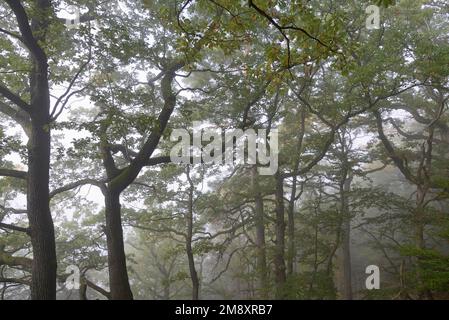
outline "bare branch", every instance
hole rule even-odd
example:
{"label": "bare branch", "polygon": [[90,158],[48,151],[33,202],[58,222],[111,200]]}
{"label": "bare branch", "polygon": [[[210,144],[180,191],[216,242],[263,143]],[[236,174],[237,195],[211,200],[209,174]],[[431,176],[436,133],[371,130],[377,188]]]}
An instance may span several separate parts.
{"label": "bare branch", "polygon": [[110,292],[109,292],[97,285],[92,282],[86,278],[84,277],[85,282],[87,286],[99,293],[106,297],[109,301],[111,299],[111,295]]}
{"label": "bare branch", "polygon": [[105,183],[106,182],[93,179],[84,179],[66,185],[57,189],[53,190],[50,194],[50,199],[54,198],[58,194],[72,190],[82,186],[89,185],[93,185],[98,187],[103,190],[104,186],[105,188]]}
{"label": "bare branch", "polygon": [[25,180],[27,180],[27,177],[28,173],[23,171],[14,170],[6,169],[1,169],[0,167],[0,178],[1,176],[6,177],[10,177]]}
{"label": "bare branch", "polygon": [[2,223],[0,223],[0,229],[6,229],[19,232],[25,233],[29,235],[30,235],[30,229],[28,228],[21,227],[8,224]]}
{"label": "bare branch", "polygon": [[8,100],[16,105],[23,110],[29,112],[30,108],[30,105],[26,102],[18,95],[14,93],[6,87],[0,83],[0,95],[1,95]]}

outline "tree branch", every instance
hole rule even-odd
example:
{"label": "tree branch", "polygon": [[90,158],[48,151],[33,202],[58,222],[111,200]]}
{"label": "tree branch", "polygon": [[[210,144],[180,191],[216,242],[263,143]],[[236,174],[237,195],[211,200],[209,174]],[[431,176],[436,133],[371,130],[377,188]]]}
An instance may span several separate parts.
{"label": "tree branch", "polygon": [[30,121],[29,114],[21,109],[17,110],[6,104],[1,101],[0,102],[0,113],[2,113],[9,117],[19,124],[27,135],[29,136],[31,124]]}
{"label": "tree branch", "polygon": [[34,36],[31,29],[28,16],[25,10],[20,1],[16,0],[5,0],[14,13],[22,36],[23,42],[30,51],[31,53],[39,63],[45,63],[46,65],[47,58],[46,54],[43,49],[39,46],[38,42]]}
{"label": "tree branch", "polygon": [[22,232],[27,234],[30,235],[30,230],[29,228],[25,228],[12,225],[3,223],[0,223],[0,229],[6,229],[14,231]]}
{"label": "tree branch", "polygon": [[26,214],[27,212],[27,210],[20,210],[12,208],[7,208],[1,205],[0,204],[0,209],[5,213],[22,214]]}
{"label": "tree branch", "polygon": [[29,286],[31,285],[31,283],[30,281],[25,279],[9,278],[0,277],[0,283],[12,283]]}
{"label": "tree branch", "polygon": [[383,121],[380,112],[376,110],[373,113],[376,119],[378,134],[379,138],[384,146],[389,156],[393,161],[397,167],[408,180],[415,184],[418,182],[416,178],[412,174],[404,161],[397,153],[394,146],[389,140],[385,134],[383,126]]}
{"label": "tree branch", "polygon": [[86,285],[104,296],[109,300],[111,299],[111,295],[110,292],[109,292],[97,285],[92,282],[86,278],[84,276],[84,278]]}
{"label": "tree branch", "polygon": [[0,178],[1,176],[6,177],[10,177],[25,180],[27,180],[28,173],[23,171],[14,170],[6,169],[1,169],[0,167]]}
{"label": "tree branch", "polygon": [[23,39],[20,35],[10,31],[6,30],[2,28],[0,28],[0,32],[5,34],[18,40],[22,42],[23,44]]}
{"label": "tree branch", "polygon": [[5,265],[11,267],[22,267],[26,269],[31,269],[32,261],[32,259],[24,257],[17,257],[7,253],[3,251],[0,251],[0,266]]}
{"label": "tree branch", "polygon": [[61,193],[66,192],[85,185],[93,185],[98,187],[101,189],[105,188],[104,182],[93,179],[84,179],[66,185],[62,187],[58,188],[54,190],[50,193],[50,199],[54,198],[57,195]]}
{"label": "tree branch", "polygon": [[11,91],[6,87],[0,83],[0,94],[5,98],[13,103],[23,110],[29,112],[30,108],[30,105],[26,102],[19,96]]}

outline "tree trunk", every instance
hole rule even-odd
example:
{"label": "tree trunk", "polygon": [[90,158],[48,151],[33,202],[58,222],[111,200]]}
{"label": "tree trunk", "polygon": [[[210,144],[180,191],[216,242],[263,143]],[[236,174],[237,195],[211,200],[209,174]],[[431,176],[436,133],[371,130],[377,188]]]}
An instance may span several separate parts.
{"label": "tree trunk", "polygon": [[[424,204],[426,196],[427,191],[425,187],[418,185],[417,190],[417,206],[415,211],[414,220],[414,231],[415,245],[417,249],[422,250],[426,249],[425,238],[424,239],[425,221],[424,223],[425,215],[425,211]],[[417,271],[417,275],[418,281],[423,288],[419,290],[418,294],[420,299],[424,299],[433,300],[432,294],[430,290],[426,288],[422,278],[421,263],[420,257],[416,257]]]}
{"label": "tree trunk", "polygon": [[107,238],[108,256],[109,279],[111,299],[114,300],[133,300],[133,295],[129,283],[126,261],[126,257],[124,248],[123,233],[121,218],[121,214],[120,193],[109,189],[105,193],[106,234]]}
{"label": "tree trunk", "polygon": [[421,186],[417,186],[417,207],[415,211],[414,223],[415,227],[415,244],[418,249],[425,249],[424,230],[424,225],[423,221],[424,215],[424,211],[423,204],[425,200],[425,193],[426,193]]}
{"label": "tree trunk", "polygon": [[28,178],[27,207],[33,253],[31,293],[32,300],[52,300],[56,299],[56,271],[57,267],[55,241],[54,227],[49,205],[49,174],[50,152],[50,133],[48,127],[48,122],[41,119],[32,119],[32,126],[31,135],[29,143],[28,168]]}
{"label": "tree trunk", "polygon": [[268,299],[268,293],[269,288],[268,284],[266,253],[265,230],[264,213],[263,201],[262,196],[260,192],[260,187],[258,181],[258,175],[257,168],[255,165],[252,169],[252,179],[254,194],[255,205],[256,243],[257,249],[256,254],[257,258],[256,265],[256,270],[258,277],[258,288],[260,295],[262,299]]}
{"label": "tree trunk", "polygon": [[[44,55],[39,59],[33,58],[33,71],[30,76],[30,109],[31,127],[28,145],[28,171],[27,194],[27,212],[29,221],[31,241],[33,250],[32,276],[31,287],[31,299],[36,300],[56,300],[56,279],[57,265],[54,226],[50,210],[49,179],[51,143],[50,122],[50,97],[48,81],[48,64]],[[44,22],[33,20],[33,30],[42,32]],[[44,10],[48,9],[51,4],[47,1],[38,2],[39,9]]]}
{"label": "tree trunk", "polygon": [[192,248],[193,228],[193,191],[194,186],[190,178],[190,170],[188,166],[187,171],[187,176],[190,183],[188,205],[188,210],[186,218],[187,235],[186,240],[186,251],[188,259],[189,269],[191,279],[192,283],[192,300],[199,300],[199,280],[198,275],[196,270],[194,256]]}
{"label": "tree trunk", "polygon": [[195,264],[193,252],[191,244],[191,240],[187,240],[186,245],[186,249],[188,260],[189,268],[192,284],[192,300],[199,300],[199,281],[197,273],[195,266]]}
{"label": "tree trunk", "polygon": [[287,274],[292,275],[294,271],[295,255],[295,228],[294,209],[297,187],[297,178],[295,175],[293,178],[293,183],[292,187],[291,194],[288,206],[288,225],[287,229],[288,235],[287,263]]}
{"label": "tree trunk", "polygon": [[[22,42],[28,49],[32,69],[29,76],[29,89],[30,103],[25,102],[21,97],[11,94],[14,103],[22,109],[18,124],[23,124],[23,119],[26,119],[24,129],[29,138],[28,145],[27,204],[27,211],[33,255],[31,270],[31,300],[56,300],[56,271],[57,267],[53,220],[50,211],[49,181],[51,136],[50,131],[50,99],[48,75],[48,59],[45,52],[40,45],[44,43],[47,32],[52,9],[50,0],[42,0],[34,1],[33,17],[30,23],[28,14],[20,1],[6,0],[7,3],[14,13],[19,29]],[[30,121],[28,125],[28,115]]]}
{"label": "tree trunk", "polygon": [[[154,130],[147,139],[144,145],[126,169],[119,170],[116,165],[110,149],[107,137],[107,131],[110,123],[104,122],[101,127],[100,140],[101,140],[100,149],[103,162],[109,182],[107,187],[102,190],[105,197],[106,231],[108,250],[109,274],[111,295],[111,299],[128,300],[133,299],[128,279],[123,239],[123,232],[121,222],[121,215],[120,194],[136,179],[143,167],[149,164],[148,162],[158,145],[176,104],[176,96],[173,92],[171,87],[176,71],[184,66],[186,62],[174,62],[171,66],[166,69],[166,73],[161,82],[161,92],[164,99],[164,106],[158,117],[158,130]],[[108,114],[108,119],[111,120],[112,114]]]}
{"label": "tree trunk", "polygon": [[278,172],[275,177],[276,183],[276,190],[275,194],[276,202],[276,224],[275,228],[276,238],[274,263],[275,265],[276,294],[276,296],[279,299],[285,298],[284,287],[286,280],[286,273],[284,253],[285,249],[285,213],[284,202],[283,179]]}
{"label": "tree trunk", "polygon": [[345,176],[345,179],[341,189],[340,188],[341,210],[341,214],[343,219],[341,229],[342,227],[342,262],[343,286],[342,299],[347,300],[353,300],[352,283],[352,277],[351,256],[350,243],[351,221],[350,211],[348,202],[347,195],[350,190],[351,186],[352,178],[351,174]]}

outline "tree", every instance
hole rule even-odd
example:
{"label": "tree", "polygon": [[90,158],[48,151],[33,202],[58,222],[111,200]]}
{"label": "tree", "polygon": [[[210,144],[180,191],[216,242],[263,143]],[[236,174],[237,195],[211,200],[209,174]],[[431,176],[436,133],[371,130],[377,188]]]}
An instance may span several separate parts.
{"label": "tree", "polygon": [[[54,227],[50,210],[50,194],[49,185],[50,175],[51,125],[57,118],[59,107],[63,107],[71,96],[71,90],[86,63],[74,75],[64,70],[61,74],[55,70],[64,63],[53,59],[67,50],[61,49],[69,42],[56,35],[64,28],[61,22],[56,16],[55,8],[51,1],[40,0],[27,3],[19,1],[5,1],[7,8],[3,4],[1,9],[8,17],[8,29],[1,29],[2,43],[7,49],[7,54],[2,58],[11,66],[7,73],[3,73],[0,85],[1,103],[1,112],[8,116],[20,125],[29,138],[27,145],[28,155],[27,172],[1,169],[2,176],[8,176],[27,181],[27,212],[29,223],[29,232],[33,248],[32,279],[31,283],[32,299],[56,299],[56,252],[54,236]],[[68,90],[52,105],[50,95],[51,88],[59,82],[71,78]],[[49,72],[54,69],[53,77]]]}

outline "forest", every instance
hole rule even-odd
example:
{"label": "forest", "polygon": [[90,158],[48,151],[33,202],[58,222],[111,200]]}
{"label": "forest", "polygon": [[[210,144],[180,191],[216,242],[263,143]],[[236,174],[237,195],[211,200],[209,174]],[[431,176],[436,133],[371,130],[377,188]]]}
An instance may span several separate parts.
{"label": "forest", "polygon": [[437,0],[0,0],[0,300],[449,300],[449,1]]}

